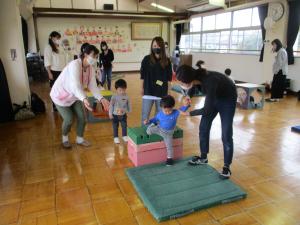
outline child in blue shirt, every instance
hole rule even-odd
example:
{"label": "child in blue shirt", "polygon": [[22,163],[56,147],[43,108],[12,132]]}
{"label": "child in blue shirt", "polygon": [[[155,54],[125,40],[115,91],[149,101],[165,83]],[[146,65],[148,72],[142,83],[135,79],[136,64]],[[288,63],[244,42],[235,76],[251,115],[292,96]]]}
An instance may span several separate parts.
{"label": "child in blue shirt", "polygon": [[157,134],[161,136],[164,140],[167,150],[167,158],[166,165],[169,166],[173,165],[173,159],[174,155],[172,141],[173,143],[173,135],[176,125],[177,120],[181,112],[186,112],[189,107],[189,102],[185,101],[185,105],[181,107],[180,106],[180,110],[174,109],[175,104],[175,100],[173,96],[168,95],[164,97],[160,100],[160,105],[162,109],[155,117],[149,120],[145,120],[144,123],[145,125],[150,124],[147,129],[146,131],[148,135],[155,134]]}

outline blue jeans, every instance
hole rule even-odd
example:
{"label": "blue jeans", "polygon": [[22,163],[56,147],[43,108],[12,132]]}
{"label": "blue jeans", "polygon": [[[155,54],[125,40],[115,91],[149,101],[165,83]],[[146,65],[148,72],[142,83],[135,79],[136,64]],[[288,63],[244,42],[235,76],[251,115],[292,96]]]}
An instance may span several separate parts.
{"label": "blue jeans", "polygon": [[118,137],[118,131],[119,123],[121,123],[122,131],[122,137],[127,136],[127,115],[125,114],[121,116],[115,115],[113,115],[113,121],[112,119],[113,129],[113,133],[114,137]]}
{"label": "blue jeans", "polygon": [[146,119],[150,119],[149,118],[153,104],[155,103],[156,109],[155,114],[157,114],[161,109],[160,104],[160,100],[143,99],[142,100],[142,116],[141,123],[143,127],[144,124],[143,123]]}
{"label": "blue jeans", "polygon": [[234,146],[233,145],[233,120],[235,112],[236,104],[236,99],[220,99],[215,101],[214,110],[210,114],[202,116],[200,124],[199,129],[200,149],[201,153],[208,154],[209,152],[209,147],[210,131],[212,123],[214,119],[218,113],[220,114],[222,130],[222,137],[224,156],[224,165],[229,166],[232,162]]}
{"label": "blue jeans", "polygon": [[103,87],[107,79],[107,81],[108,90],[111,90],[111,86],[112,74],[112,69],[111,67],[109,68],[104,68],[102,72],[101,83],[101,84]]}

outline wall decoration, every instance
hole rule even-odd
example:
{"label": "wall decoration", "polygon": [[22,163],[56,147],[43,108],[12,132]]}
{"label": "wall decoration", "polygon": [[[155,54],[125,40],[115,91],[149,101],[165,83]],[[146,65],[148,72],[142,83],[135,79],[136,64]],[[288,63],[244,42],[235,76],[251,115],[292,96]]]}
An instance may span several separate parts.
{"label": "wall decoration", "polygon": [[131,27],[131,39],[134,40],[151,40],[154,38],[152,37],[161,36],[162,34],[162,24],[159,22],[146,23],[144,22],[132,22]]}
{"label": "wall decoration", "polygon": [[[106,41],[108,45],[114,52],[115,58],[115,62],[126,63],[140,63],[144,56],[149,55],[151,40],[131,40],[131,26],[133,21],[127,20],[92,19],[72,18],[38,18],[37,22],[38,30],[38,37],[42,56],[45,47],[48,43],[49,34],[53,31],[61,32],[62,38],[60,39],[67,39],[69,42],[72,54],[77,55],[79,54],[81,45],[86,42],[95,45],[99,50],[101,41]],[[164,29],[166,22],[162,22],[163,26],[163,37],[167,38],[167,29]]]}

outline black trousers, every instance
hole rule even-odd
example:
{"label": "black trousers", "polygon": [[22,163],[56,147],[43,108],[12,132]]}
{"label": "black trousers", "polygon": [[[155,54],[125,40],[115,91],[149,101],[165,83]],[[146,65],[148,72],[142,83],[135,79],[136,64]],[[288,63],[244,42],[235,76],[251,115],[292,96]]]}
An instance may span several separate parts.
{"label": "black trousers", "polygon": [[[53,80],[49,80],[49,83],[51,89],[52,87],[59,76],[61,72],[62,71],[52,71],[51,69],[51,73],[53,74]],[[52,101],[53,107],[53,109],[56,110],[56,107],[54,103]]]}
{"label": "black trousers", "polygon": [[283,98],[283,96],[285,88],[286,75],[284,75],[282,74],[282,70],[281,70],[276,74],[274,74],[272,83],[271,92],[271,98],[278,99]]}

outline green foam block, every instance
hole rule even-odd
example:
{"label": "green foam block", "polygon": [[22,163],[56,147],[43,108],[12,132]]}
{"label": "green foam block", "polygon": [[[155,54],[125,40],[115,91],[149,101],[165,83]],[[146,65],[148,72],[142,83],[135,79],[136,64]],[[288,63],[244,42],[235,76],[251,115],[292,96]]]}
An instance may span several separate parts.
{"label": "green foam block", "polygon": [[[163,138],[160,136],[155,134],[151,135],[148,135],[146,132],[146,127],[135,127],[131,128],[128,128],[128,135],[135,144],[140,145],[138,144],[143,144],[155,142],[163,141]],[[181,128],[177,127],[176,126],[173,136],[174,139],[183,137],[183,131]]]}

